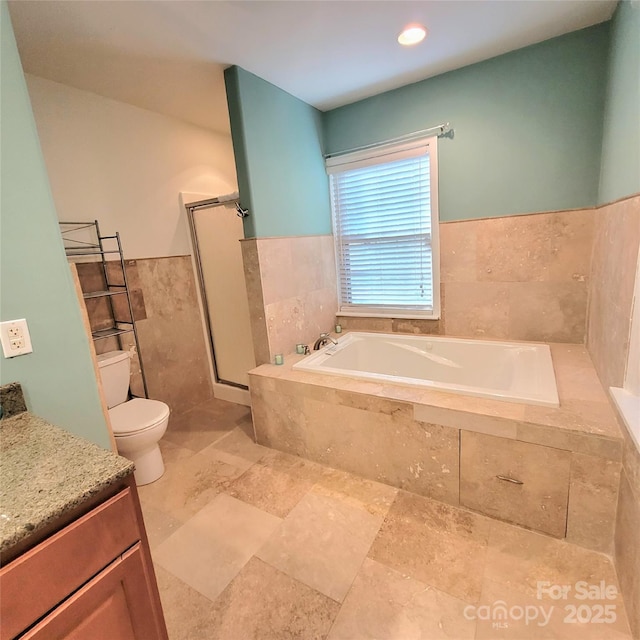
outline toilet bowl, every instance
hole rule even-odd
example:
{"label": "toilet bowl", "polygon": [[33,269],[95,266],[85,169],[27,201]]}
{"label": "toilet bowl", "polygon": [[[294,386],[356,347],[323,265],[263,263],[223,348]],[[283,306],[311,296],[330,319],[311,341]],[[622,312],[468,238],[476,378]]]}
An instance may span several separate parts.
{"label": "toilet bowl", "polygon": [[164,472],[164,465],[158,443],[166,431],[170,412],[168,407],[165,403],[153,400],[136,398],[119,405],[109,410],[109,416],[117,447],[120,454],[134,462],[136,467],[134,473],[137,485],[144,485],[153,482],[162,476]]}
{"label": "toilet bowl", "polygon": [[160,401],[143,398],[134,398],[127,401],[129,386],[130,364],[129,353],[124,351],[112,351],[98,356],[98,364],[108,409],[109,417],[119,453],[134,462],[135,466],[134,474],[137,486],[152,483],[164,474],[164,466],[158,442],[166,431],[170,413],[169,406]]}

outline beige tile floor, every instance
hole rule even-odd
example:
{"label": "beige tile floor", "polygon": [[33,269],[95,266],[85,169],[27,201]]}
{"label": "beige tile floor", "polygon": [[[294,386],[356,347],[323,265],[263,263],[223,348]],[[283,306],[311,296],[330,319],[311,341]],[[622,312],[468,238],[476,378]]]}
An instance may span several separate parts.
{"label": "beige tile floor", "polygon": [[[619,586],[609,557],[560,541],[254,444],[249,409],[215,399],[173,418],[161,445],[167,470],[160,480],[139,490],[170,638],[216,640],[327,638],[331,640],[541,639],[620,640],[631,638],[621,597],[577,600],[575,584]],[[571,586],[566,599],[538,598],[537,581]]]}

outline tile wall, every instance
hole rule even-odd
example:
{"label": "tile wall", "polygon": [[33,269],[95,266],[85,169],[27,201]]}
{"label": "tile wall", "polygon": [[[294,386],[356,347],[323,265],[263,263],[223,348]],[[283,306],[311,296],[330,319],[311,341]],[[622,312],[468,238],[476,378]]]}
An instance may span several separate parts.
{"label": "tile wall", "polygon": [[587,346],[605,386],[623,386],[629,339],[630,321],[637,259],[640,242],[640,195],[599,208],[596,220],[591,278],[588,323]]}
{"label": "tile wall", "polygon": [[[204,337],[190,256],[171,257],[131,260],[126,261],[126,268],[150,398],[166,402],[174,412],[180,412],[211,398],[212,391]],[[78,273],[83,291],[104,290],[100,263],[77,263]],[[87,308],[93,331],[109,326],[111,316],[106,299],[86,299]],[[129,315],[124,296],[113,296],[114,308],[118,318],[127,319]],[[133,359],[131,388],[134,393],[143,394],[137,359]],[[96,352],[100,353],[119,348],[116,339],[96,341]],[[121,282],[121,270],[115,262],[109,269],[112,282]],[[123,340],[123,348],[132,348],[132,340]]]}
{"label": "tile wall", "polygon": [[[623,386],[628,351],[636,264],[640,242],[640,194],[600,208],[597,213],[589,297],[588,327],[586,344],[604,387]],[[630,625],[636,637],[640,637],[640,454],[621,421],[621,430],[625,438],[618,505],[615,540],[615,555],[620,584],[628,611]]]}
{"label": "tile wall", "polygon": [[274,355],[294,352],[297,343],[312,344],[322,331],[330,331],[334,327],[337,308],[335,262],[332,235],[248,239],[241,242],[242,248],[256,361],[258,365],[273,361]]}
{"label": "tile wall", "polygon": [[339,317],[340,323],[347,329],[436,334],[471,337],[577,343],[584,343],[586,321],[588,280],[595,215],[595,210],[588,209],[441,223],[440,230],[442,316],[439,321]]}

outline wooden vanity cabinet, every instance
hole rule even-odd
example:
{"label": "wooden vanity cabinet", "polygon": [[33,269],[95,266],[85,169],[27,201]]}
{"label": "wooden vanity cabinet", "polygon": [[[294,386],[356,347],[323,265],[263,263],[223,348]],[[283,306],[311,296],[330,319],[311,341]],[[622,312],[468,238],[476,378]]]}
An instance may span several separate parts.
{"label": "wooden vanity cabinet", "polygon": [[0,569],[0,639],[7,640],[14,638],[94,640],[167,640],[167,633],[135,485],[130,477],[116,493]]}
{"label": "wooden vanity cabinet", "polygon": [[39,623],[20,637],[26,639],[48,640],[58,638],[67,640],[100,639],[116,639],[129,640],[158,637],[151,624],[154,616],[148,589],[148,575],[145,569],[139,542],[133,548],[126,552],[55,609]]}

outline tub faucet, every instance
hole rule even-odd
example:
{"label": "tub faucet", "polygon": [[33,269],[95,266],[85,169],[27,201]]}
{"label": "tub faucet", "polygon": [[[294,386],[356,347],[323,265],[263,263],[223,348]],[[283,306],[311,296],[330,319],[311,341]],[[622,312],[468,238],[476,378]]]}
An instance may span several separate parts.
{"label": "tub faucet", "polygon": [[317,350],[326,345],[330,340],[334,345],[338,345],[338,341],[332,337],[329,333],[321,333],[319,338],[315,341],[313,349]]}

